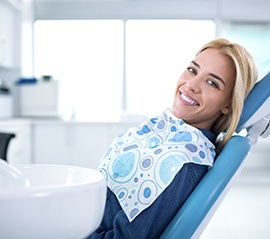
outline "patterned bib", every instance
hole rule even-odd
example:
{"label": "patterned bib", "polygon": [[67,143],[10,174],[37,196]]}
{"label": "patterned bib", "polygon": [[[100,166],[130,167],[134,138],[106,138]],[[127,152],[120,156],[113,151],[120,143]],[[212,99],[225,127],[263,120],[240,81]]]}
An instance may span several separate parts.
{"label": "patterned bib", "polygon": [[215,156],[215,146],[199,129],[187,124],[182,120],[177,118],[172,114],[170,109],[166,109],[160,117],[152,118],[143,122],[137,127],[132,127],[123,134],[119,135],[112,143],[107,153],[103,157],[99,169],[105,176],[107,181],[107,185],[116,196],[123,210],[127,216],[130,222],[144,210],[150,206],[156,199],[170,184],[185,163],[193,163],[212,166]]}

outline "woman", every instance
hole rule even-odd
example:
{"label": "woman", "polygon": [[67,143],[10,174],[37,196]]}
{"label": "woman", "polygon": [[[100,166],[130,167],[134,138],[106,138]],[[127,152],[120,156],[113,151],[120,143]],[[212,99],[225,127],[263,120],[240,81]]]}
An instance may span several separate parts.
{"label": "woman", "polygon": [[243,107],[244,100],[254,85],[257,78],[257,69],[253,59],[244,48],[225,39],[215,39],[202,47],[178,80],[172,109],[166,110],[159,118],[151,118],[136,128],[132,128],[115,140],[110,149],[102,160],[99,169],[106,175],[108,188],[106,206],[103,220],[100,226],[89,238],[148,238],[158,238],[212,164],[215,156],[214,143],[220,133],[226,129],[226,135],[219,140],[219,148],[223,147],[235,130]]}

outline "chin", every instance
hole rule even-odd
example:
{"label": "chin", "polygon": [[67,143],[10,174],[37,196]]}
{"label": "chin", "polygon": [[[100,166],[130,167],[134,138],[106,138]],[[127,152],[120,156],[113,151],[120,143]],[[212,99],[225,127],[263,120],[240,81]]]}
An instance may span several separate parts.
{"label": "chin", "polygon": [[178,109],[175,109],[173,106],[172,111],[172,113],[175,117],[180,118],[180,113]]}

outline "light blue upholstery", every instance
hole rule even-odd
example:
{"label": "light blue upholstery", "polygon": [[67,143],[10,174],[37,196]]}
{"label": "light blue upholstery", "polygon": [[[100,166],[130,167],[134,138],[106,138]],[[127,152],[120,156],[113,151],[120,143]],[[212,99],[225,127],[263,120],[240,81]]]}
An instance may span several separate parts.
{"label": "light blue upholstery", "polygon": [[166,229],[161,237],[163,239],[190,239],[195,231],[196,231],[207,214],[215,203],[242,163],[250,149],[250,144],[247,138],[240,136],[234,136],[226,145],[217,159],[213,168],[209,170],[205,176],[190,196]]}
{"label": "light blue upholstery", "polygon": [[[199,237],[207,225],[215,211],[222,201],[229,189],[232,183],[241,170],[245,159],[250,150],[251,145],[250,141],[247,137],[235,135],[231,138],[220,153],[215,162],[214,167],[210,169],[195,189],[182,207],[163,233],[160,239],[182,239],[199,238]],[[239,132],[242,127],[254,114],[258,114],[258,109],[267,102],[267,106],[262,110],[270,109],[269,101],[270,97],[270,73],[268,73],[261,81],[257,82],[255,86],[245,101],[244,109],[239,124]],[[260,116],[257,117],[259,120]]]}
{"label": "light blue upholstery", "polygon": [[[239,132],[242,128],[242,127],[252,116],[253,118],[257,111],[258,112],[261,107],[263,103],[267,101],[270,95],[270,72],[264,76],[261,80],[257,82],[255,86],[248,96],[245,101],[244,108],[236,131]],[[270,112],[265,111],[263,116],[259,117],[260,118],[261,118]],[[267,108],[270,105],[266,105]]]}

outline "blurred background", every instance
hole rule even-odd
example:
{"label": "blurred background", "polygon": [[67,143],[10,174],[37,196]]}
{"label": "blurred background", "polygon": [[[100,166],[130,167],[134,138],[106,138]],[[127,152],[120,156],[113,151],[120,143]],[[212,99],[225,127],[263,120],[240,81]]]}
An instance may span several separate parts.
{"label": "blurred background", "polygon": [[[100,158],[116,135],[150,115],[157,115],[164,109],[171,106],[175,85],[180,75],[203,44],[216,37],[225,37],[244,46],[254,57],[259,68],[259,78],[270,70],[270,1],[262,0],[128,0],[0,0],[0,131],[16,133],[16,137],[11,142],[7,157],[11,163],[56,163],[77,165],[96,168]],[[232,189],[202,236],[206,239],[217,238],[269,238],[270,212],[270,158],[269,139],[261,139],[252,149],[243,171]]]}

